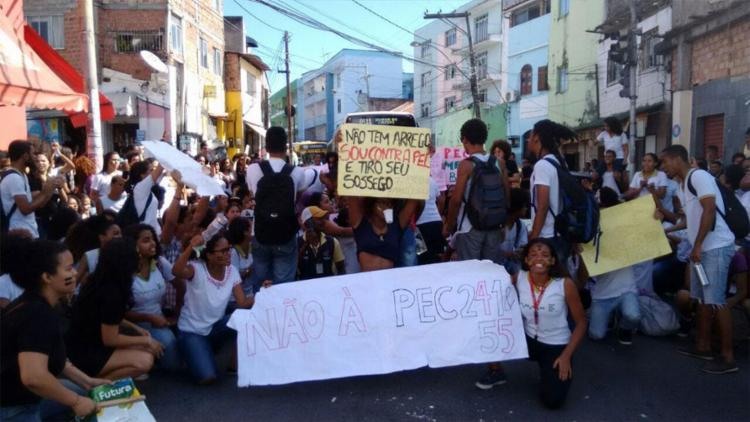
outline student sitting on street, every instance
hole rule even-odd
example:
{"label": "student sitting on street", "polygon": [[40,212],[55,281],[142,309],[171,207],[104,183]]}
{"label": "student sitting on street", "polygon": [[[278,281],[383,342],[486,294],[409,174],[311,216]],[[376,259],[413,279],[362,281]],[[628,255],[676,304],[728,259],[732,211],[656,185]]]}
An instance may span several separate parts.
{"label": "student sitting on street", "polygon": [[323,227],[327,217],[327,212],[315,206],[311,206],[302,210],[301,217],[305,233],[298,237],[299,252],[298,261],[298,274],[300,280],[304,280],[329,276],[337,274],[345,274],[344,256],[337,239],[322,232]]}

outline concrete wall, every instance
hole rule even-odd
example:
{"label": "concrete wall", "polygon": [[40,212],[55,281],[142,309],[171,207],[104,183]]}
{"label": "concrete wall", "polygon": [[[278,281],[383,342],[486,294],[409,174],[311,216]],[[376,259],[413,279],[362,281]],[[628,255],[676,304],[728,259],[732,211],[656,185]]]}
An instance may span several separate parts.
{"label": "concrete wall", "polygon": [[[560,16],[559,1],[551,1],[551,22],[549,52],[549,118],[574,128],[592,123],[598,119],[596,84],[597,43],[600,35],[585,32],[586,30],[593,29],[604,20],[604,2],[599,0],[574,0],[569,2],[570,8],[567,16]],[[567,92],[562,93],[558,92],[557,69],[566,64],[569,72]]]}

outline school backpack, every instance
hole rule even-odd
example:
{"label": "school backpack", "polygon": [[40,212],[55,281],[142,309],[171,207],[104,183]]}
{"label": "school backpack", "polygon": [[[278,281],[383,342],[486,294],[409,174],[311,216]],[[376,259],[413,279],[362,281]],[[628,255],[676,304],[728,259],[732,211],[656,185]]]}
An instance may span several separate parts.
{"label": "school backpack", "polygon": [[[17,210],[17,205],[14,201],[7,214],[5,214],[5,210],[4,206],[2,202],[2,198],[0,195],[0,233],[6,234],[9,230],[10,220],[12,216]],[[18,173],[18,171],[14,169],[8,169],[0,173],[0,184],[7,175],[13,173]]]}
{"label": "school backpack", "polygon": [[139,213],[135,205],[133,192],[128,196],[123,206],[117,214],[116,219],[117,224],[122,228],[141,223],[145,220],[146,213],[151,203],[154,196],[150,191],[144,208],[142,212]]}
{"label": "school backpack", "polygon": [[558,177],[560,211],[556,216],[550,205],[549,210],[553,217],[556,234],[569,243],[588,243],[600,234],[599,217],[599,207],[593,192],[585,190],[578,179],[556,161],[550,158],[544,158],[556,168]]}
{"label": "school backpack", "polygon": [[[736,240],[744,239],[750,232],[750,221],[746,210],[735,194],[715,179],[715,182],[720,193],[726,211],[723,214],[716,206],[716,213],[722,217],[734,235]],[[697,197],[697,193],[692,183],[691,179],[694,172],[688,177],[687,184],[689,190],[693,195]],[[715,229],[716,220],[714,220],[714,227]]]}
{"label": "school backpack", "polygon": [[272,245],[282,245],[293,239],[298,230],[298,224],[295,212],[295,184],[291,175],[293,167],[286,163],[280,172],[275,173],[268,161],[263,161],[259,164],[263,174],[257,185],[255,215],[255,236],[261,244]]}
{"label": "school backpack", "polygon": [[472,161],[474,165],[469,193],[465,205],[464,217],[468,217],[473,228],[479,230],[491,230],[500,229],[507,219],[507,200],[504,187],[500,177],[500,171],[496,165],[496,158],[492,154],[486,162],[474,156],[466,159]]}

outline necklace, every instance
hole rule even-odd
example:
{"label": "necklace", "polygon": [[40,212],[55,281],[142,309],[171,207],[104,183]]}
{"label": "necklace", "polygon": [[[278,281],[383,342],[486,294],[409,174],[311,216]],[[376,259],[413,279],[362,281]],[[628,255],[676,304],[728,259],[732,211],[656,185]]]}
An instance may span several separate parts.
{"label": "necklace", "polygon": [[[544,294],[546,289],[550,283],[550,279],[542,286],[538,286],[533,280],[533,276],[530,272],[528,278],[532,300],[532,304],[534,312],[534,322],[537,327],[537,332],[538,334],[539,316],[538,312]],[[539,292],[538,297],[536,293],[537,288]]]}

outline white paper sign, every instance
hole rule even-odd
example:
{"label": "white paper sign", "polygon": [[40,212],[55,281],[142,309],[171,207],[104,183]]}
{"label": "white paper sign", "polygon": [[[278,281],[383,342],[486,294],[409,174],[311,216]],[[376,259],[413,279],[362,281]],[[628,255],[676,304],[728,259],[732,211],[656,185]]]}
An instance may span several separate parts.
{"label": "white paper sign", "polygon": [[252,310],[236,310],[227,325],[237,331],[239,386],[284,384],[293,382],[395,372],[427,366],[438,367],[526,358],[528,354],[516,292],[505,269],[488,261],[474,260],[395,269],[280,284],[260,291]]}
{"label": "white paper sign", "polygon": [[167,171],[177,170],[181,172],[182,180],[188,187],[195,189],[198,194],[202,196],[206,196],[227,195],[217,181],[203,173],[201,165],[190,157],[169,144],[165,142],[157,141],[144,141],[142,144],[148,154],[157,160]]}

